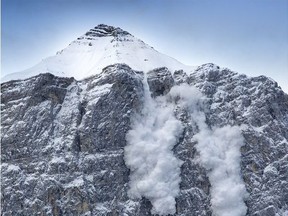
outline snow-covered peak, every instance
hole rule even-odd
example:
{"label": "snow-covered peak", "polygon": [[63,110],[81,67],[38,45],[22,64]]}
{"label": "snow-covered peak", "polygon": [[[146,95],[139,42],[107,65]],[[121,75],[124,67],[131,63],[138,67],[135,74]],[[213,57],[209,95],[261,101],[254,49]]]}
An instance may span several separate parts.
{"label": "snow-covered peak", "polygon": [[66,77],[73,77],[78,80],[80,80],[90,76],[101,72],[103,68],[109,65],[117,63],[124,63],[130,66],[132,69],[146,72],[155,68],[162,67],[166,67],[172,71],[182,69],[188,72],[194,70],[194,67],[184,65],[176,60],[157,51],[129,33],[119,28],[102,24],[100,24],[75,40],[67,47],[56,54],[56,55],[46,58],[36,65],[26,70],[10,74],[2,78],[2,82],[3,82],[15,79],[23,79],[43,73],[51,73],[57,76]]}

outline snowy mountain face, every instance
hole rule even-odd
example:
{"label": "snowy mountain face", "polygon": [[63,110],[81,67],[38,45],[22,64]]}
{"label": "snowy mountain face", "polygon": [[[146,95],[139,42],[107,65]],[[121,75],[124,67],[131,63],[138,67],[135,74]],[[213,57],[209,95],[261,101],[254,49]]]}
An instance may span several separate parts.
{"label": "snowy mountain face", "polygon": [[172,58],[158,52],[143,42],[122,29],[101,24],[90,30],[73,42],[67,47],[59,52],[54,56],[49,57],[43,60],[38,64],[33,67],[23,71],[7,75],[1,81],[6,81],[18,79],[23,79],[43,73],[50,73],[57,76],[66,77],[73,77],[78,80],[100,73],[104,67],[117,63],[124,63],[129,65],[132,69],[146,72],[158,67],[168,67],[171,71],[183,69],[190,71],[196,68],[184,65]]}
{"label": "snowy mountain face", "polygon": [[[263,76],[250,78],[213,64],[207,64],[200,66],[193,72],[173,68],[176,63],[173,58],[167,67],[149,68],[144,61],[142,70],[134,69],[140,60],[135,58],[134,65],[116,63],[109,65],[93,75],[89,75],[84,71],[88,77],[82,80],[45,73],[27,79],[6,82],[1,85],[1,163],[2,215],[123,215],[228,216],[282,216],[288,214],[288,97],[275,82]],[[145,47],[137,57],[143,55],[144,50],[158,53],[139,40],[122,42],[119,38],[134,38],[128,33],[117,28],[101,25],[75,41],[67,48],[53,58],[75,57],[75,53],[80,53],[80,48],[72,55],[71,49],[79,43],[91,41],[96,46],[98,40],[113,38],[121,44],[130,44],[128,48],[123,46],[120,56],[142,43]],[[108,62],[117,59],[114,52]],[[70,73],[67,65],[58,63]],[[54,73],[59,66],[55,65]],[[146,63],[154,61],[150,59]]]}

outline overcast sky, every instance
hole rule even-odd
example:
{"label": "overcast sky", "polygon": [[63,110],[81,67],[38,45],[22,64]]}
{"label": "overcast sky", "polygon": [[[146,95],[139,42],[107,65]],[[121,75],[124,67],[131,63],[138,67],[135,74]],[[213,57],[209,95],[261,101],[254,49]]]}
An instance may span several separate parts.
{"label": "overcast sky", "polygon": [[157,50],[175,58],[186,65],[199,65],[205,63],[212,62],[219,65],[250,76],[265,75],[275,79],[283,89],[288,93],[288,0],[144,0],[2,0],[2,75],[23,70],[33,66],[44,58],[53,55],[59,50],[65,48],[68,44],[91,28],[101,23],[120,27],[152,46]]}

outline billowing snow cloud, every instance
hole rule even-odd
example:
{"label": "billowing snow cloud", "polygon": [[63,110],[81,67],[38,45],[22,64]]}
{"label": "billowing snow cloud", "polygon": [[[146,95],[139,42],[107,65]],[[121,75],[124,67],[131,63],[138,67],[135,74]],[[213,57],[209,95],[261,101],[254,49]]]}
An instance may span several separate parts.
{"label": "billowing snow cloud", "polygon": [[203,102],[205,99],[201,93],[194,87],[184,84],[183,85],[172,88],[169,94],[174,98],[178,98],[178,104],[183,108],[189,111],[194,122],[198,127],[199,133],[194,136],[194,138],[198,143],[196,147],[200,155],[199,161],[208,171],[208,175],[211,185],[211,200],[213,213],[217,216],[241,216],[246,215],[247,208],[244,201],[247,194],[244,183],[241,176],[241,170],[240,166],[241,154],[240,149],[244,144],[244,139],[241,133],[241,127],[237,126],[227,126],[220,128],[209,129],[205,121],[205,115],[203,111]]}
{"label": "billowing snow cloud", "polygon": [[239,216],[246,215],[247,208],[244,202],[244,200],[247,195],[244,183],[241,176],[241,171],[240,164],[241,156],[240,147],[244,145],[244,139],[241,133],[241,128],[238,126],[227,126],[220,128],[209,129],[205,121],[205,115],[203,111],[203,102],[204,98],[200,92],[194,87],[185,84],[180,86],[175,87],[170,91],[170,95],[177,98],[180,106],[186,109],[190,112],[193,121],[197,124],[199,131],[193,138],[199,143],[195,146],[200,154],[199,162],[208,170],[208,176],[212,187],[211,190],[211,200],[213,213],[218,216]]}
{"label": "billowing snow cloud", "polygon": [[212,130],[201,128],[200,132],[193,137],[199,142],[196,147],[200,154],[200,161],[204,167],[208,170],[208,176],[212,187],[211,190],[211,201],[214,214],[218,216],[241,216],[246,215],[247,208],[244,202],[244,200],[247,194],[244,183],[241,177],[240,161],[241,157],[240,148],[244,143],[240,128],[237,126],[227,126],[220,128],[216,128]]}
{"label": "billowing snow cloud", "polygon": [[198,126],[199,132],[193,137],[198,143],[196,147],[200,155],[199,162],[207,169],[209,178],[211,185],[211,200],[213,213],[217,216],[238,216],[245,215],[247,210],[244,200],[247,194],[244,183],[241,177],[240,162],[241,157],[240,148],[244,143],[240,127],[236,126],[227,126],[220,128],[209,129],[205,121],[205,115],[203,111],[203,101],[205,98],[196,88],[185,84],[173,87],[167,96],[154,99],[150,98],[150,93],[146,84],[146,92],[145,103],[143,111],[134,121],[132,125],[132,129],[127,133],[127,140],[128,144],[125,149],[125,163],[131,169],[129,196],[132,198],[138,198],[145,197],[150,200],[153,206],[152,213],[156,213],[162,215],[174,214],[176,210],[175,207],[175,197],[179,194],[180,172],[181,161],[174,156],[172,150],[183,130],[181,123],[174,115],[175,105],[186,110],[190,113],[193,123]]}
{"label": "billowing snow cloud", "polygon": [[132,126],[133,129],[128,132],[127,137],[128,144],[125,148],[125,163],[131,169],[130,180],[130,186],[129,195],[133,198],[138,198],[145,197],[150,200],[153,206],[152,212],[162,215],[174,214],[176,210],[175,207],[175,197],[179,194],[180,172],[180,167],[182,162],[173,155],[172,149],[181,134],[183,129],[180,121],[175,118],[174,113],[174,105],[168,102],[165,97],[159,97],[155,100],[150,97],[150,93],[146,85],[146,97],[144,110],[141,115],[136,118]]}

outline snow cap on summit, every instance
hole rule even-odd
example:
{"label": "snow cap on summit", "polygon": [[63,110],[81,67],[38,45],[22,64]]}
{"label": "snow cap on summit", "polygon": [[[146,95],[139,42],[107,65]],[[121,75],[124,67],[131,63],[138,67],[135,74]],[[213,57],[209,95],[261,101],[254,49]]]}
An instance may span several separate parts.
{"label": "snow cap on summit", "polygon": [[170,57],[155,50],[153,48],[134,36],[118,27],[115,27],[101,24],[91,29],[81,36],[72,42],[64,49],[56,53],[56,55],[46,58],[36,65],[26,70],[10,74],[2,78],[1,82],[18,79],[24,79],[43,73],[50,73],[62,77],[73,77],[78,80],[86,78],[93,75],[101,73],[102,69],[110,65],[118,63],[124,63],[128,65],[134,70],[147,72],[153,69],[161,67],[166,67],[171,71],[183,69],[187,72],[193,71],[194,67],[187,66]]}

